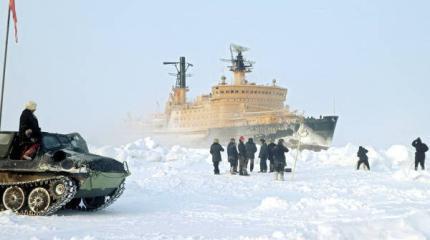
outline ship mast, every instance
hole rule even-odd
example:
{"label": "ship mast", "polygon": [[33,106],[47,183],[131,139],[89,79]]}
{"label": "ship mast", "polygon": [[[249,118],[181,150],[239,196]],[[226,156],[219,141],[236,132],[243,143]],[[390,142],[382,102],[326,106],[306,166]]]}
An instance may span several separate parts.
{"label": "ship mast", "polygon": [[[243,54],[243,52],[247,51],[250,49],[245,47],[234,44],[230,44],[230,49],[231,59],[220,59],[223,61],[229,62],[233,65],[229,66],[228,66],[230,71],[232,71],[234,79],[233,82],[234,85],[243,85],[247,83],[247,81],[245,77],[245,74],[251,72],[252,70],[253,64],[256,62],[249,61],[244,59]],[[238,55],[234,56],[234,54],[235,53]]]}
{"label": "ship mast", "polygon": [[194,66],[190,63],[186,63],[185,57],[180,57],[180,58],[179,62],[163,62],[164,65],[174,65],[177,71],[176,73],[170,73],[170,75],[175,76],[176,76],[176,84],[174,88],[173,89],[173,103],[174,105],[178,105],[185,104],[186,102],[186,93],[188,89],[186,85],[186,77],[190,77],[192,75],[186,74],[188,68]]}

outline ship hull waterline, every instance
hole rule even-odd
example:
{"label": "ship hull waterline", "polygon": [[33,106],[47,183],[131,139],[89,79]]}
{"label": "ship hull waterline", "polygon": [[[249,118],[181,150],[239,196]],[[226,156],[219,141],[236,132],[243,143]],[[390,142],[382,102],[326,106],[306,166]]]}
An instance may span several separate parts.
{"label": "ship hull waterline", "polygon": [[173,130],[160,128],[158,129],[152,129],[148,128],[144,129],[144,135],[153,137],[156,140],[168,145],[178,145],[190,147],[206,147],[212,143],[215,138],[219,139],[221,144],[227,144],[232,137],[237,140],[241,136],[248,138],[253,138],[257,143],[261,139],[268,141],[272,140],[276,142],[277,140],[283,138],[286,142],[287,146],[294,149],[298,147],[300,142],[300,149],[305,149],[315,151],[325,150],[330,147],[333,137],[338,118],[338,116],[327,116],[318,118],[305,118],[303,123],[277,123],[257,125],[237,126],[218,128],[213,128],[202,130],[197,130],[193,131],[184,129],[182,130]]}

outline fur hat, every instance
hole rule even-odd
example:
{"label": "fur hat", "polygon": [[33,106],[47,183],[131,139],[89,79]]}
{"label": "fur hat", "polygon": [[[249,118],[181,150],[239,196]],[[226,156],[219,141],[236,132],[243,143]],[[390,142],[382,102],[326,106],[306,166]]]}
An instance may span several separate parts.
{"label": "fur hat", "polygon": [[219,139],[217,138],[215,138],[214,141],[214,143],[219,143]]}
{"label": "fur hat", "polygon": [[28,101],[25,105],[25,109],[32,111],[35,111],[37,107],[37,104],[33,101]]}

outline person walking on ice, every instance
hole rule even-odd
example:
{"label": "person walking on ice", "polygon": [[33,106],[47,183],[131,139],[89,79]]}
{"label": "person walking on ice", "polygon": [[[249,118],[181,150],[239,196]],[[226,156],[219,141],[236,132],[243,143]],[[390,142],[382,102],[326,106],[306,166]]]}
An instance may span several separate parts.
{"label": "person walking on ice", "polygon": [[253,140],[253,138],[249,138],[246,144],[245,143],[247,159],[250,164],[250,172],[252,172],[254,168],[254,164],[255,154],[257,151],[256,145]]}
{"label": "person walking on ice", "polygon": [[227,147],[227,150],[228,160],[230,164],[230,172],[231,174],[235,174],[237,173],[238,159],[239,153],[238,155],[237,146],[234,138],[232,138],[231,137],[230,142]]}
{"label": "person walking on ice", "polygon": [[214,173],[215,175],[219,175],[220,174],[219,167],[219,162],[223,161],[222,160],[221,153],[222,151],[223,153],[224,149],[219,143],[219,141],[218,139],[214,139],[214,143],[212,144],[210,148],[210,152],[212,156],[212,158],[214,169]]}
{"label": "person walking on ice", "polygon": [[267,172],[267,168],[268,150],[269,152],[268,147],[265,141],[265,139],[260,139],[261,145],[259,154],[260,162],[260,172]]}
{"label": "person walking on ice", "polygon": [[247,172],[247,163],[248,165],[247,153],[246,148],[244,143],[245,139],[242,135],[239,139],[238,149],[239,155],[239,175],[245,176],[249,176],[249,174]]}
{"label": "person walking on ice", "polygon": [[270,139],[270,143],[268,145],[268,157],[270,165],[269,166],[269,172],[273,172],[274,170],[274,162],[273,155],[274,149],[276,146],[275,142],[274,144],[274,139]]}
{"label": "person walking on ice", "polygon": [[429,150],[427,145],[423,143],[419,137],[412,142],[412,146],[415,147],[416,151],[415,156],[415,171],[419,170],[418,169],[418,165],[420,165],[422,170],[425,170],[425,152],[427,152]]}
{"label": "person walking on ice", "polygon": [[275,180],[284,181],[284,171],[286,164],[286,162],[285,153],[289,152],[289,149],[285,146],[284,145],[284,140],[279,138],[278,143],[274,149],[274,164],[275,176]]}
{"label": "person walking on ice", "polygon": [[370,170],[370,168],[368,160],[368,155],[367,157],[368,150],[361,146],[359,146],[359,151],[358,149],[357,156],[359,157],[359,161],[357,163],[357,170],[359,170],[361,164],[363,164],[368,168],[366,169]]}

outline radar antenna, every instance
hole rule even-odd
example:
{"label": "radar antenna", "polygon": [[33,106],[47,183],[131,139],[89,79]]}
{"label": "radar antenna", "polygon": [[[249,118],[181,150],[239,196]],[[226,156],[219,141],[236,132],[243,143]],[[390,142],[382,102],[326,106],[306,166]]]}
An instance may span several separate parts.
{"label": "radar antenna", "polygon": [[[252,71],[253,65],[256,62],[245,60],[243,56],[243,52],[249,51],[251,49],[235,44],[230,44],[230,49],[231,59],[221,59],[222,61],[231,63],[231,66],[228,66],[229,70],[233,72],[234,74],[234,78],[235,84],[242,84],[246,83],[245,77],[245,73],[253,72]],[[236,53],[236,56],[234,56],[234,53]]]}

